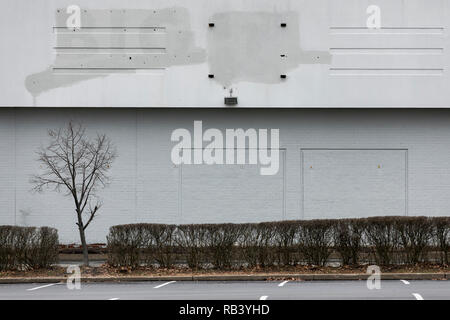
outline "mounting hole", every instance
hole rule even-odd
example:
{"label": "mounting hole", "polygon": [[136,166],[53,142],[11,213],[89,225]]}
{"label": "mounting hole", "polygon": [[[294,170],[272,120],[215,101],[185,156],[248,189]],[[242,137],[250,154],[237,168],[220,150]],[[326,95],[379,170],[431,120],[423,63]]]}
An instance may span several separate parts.
{"label": "mounting hole", "polygon": [[208,78],[212,78],[211,79],[215,77],[214,74],[208,74]]}
{"label": "mounting hole", "polygon": [[209,23],[209,27],[214,27],[216,25],[213,23]]}
{"label": "mounting hole", "polygon": [[280,76],[281,79],[285,79],[288,77],[284,74],[283,74],[281,75]]}
{"label": "mounting hole", "polygon": [[288,25],[286,23],[282,23],[279,25],[283,28],[284,28]]}

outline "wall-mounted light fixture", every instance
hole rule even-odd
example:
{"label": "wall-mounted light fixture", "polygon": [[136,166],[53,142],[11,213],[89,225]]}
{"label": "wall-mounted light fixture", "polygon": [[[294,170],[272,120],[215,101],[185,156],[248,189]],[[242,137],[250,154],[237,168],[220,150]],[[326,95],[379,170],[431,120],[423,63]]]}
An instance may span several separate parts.
{"label": "wall-mounted light fixture", "polygon": [[229,92],[230,92],[230,96],[229,97],[225,97],[224,100],[225,105],[229,106],[233,106],[238,104],[238,100],[237,97],[233,97],[232,95],[233,91],[232,87]]}
{"label": "wall-mounted light fixture", "polygon": [[237,97],[225,97],[224,100],[225,105],[231,106],[239,104],[238,103]]}

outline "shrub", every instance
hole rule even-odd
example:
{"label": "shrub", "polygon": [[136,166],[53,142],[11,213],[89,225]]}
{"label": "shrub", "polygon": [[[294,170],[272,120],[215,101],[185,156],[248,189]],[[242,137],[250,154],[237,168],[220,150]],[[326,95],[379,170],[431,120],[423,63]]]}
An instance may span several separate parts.
{"label": "shrub", "polygon": [[341,220],[338,220],[333,223],[334,246],[336,250],[340,255],[342,260],[343,265],[354,265],[358,264],[360,251],[363,244],[363,234],[365,226],[363,220],[359,219],[345,219]]}
{"label": "shrub", "polygon": [[162,267],[171,267],[173,260],[174,237],[176,225],[154,224],[143,224],[138,224],[120,225],[111,227],[109,235],[107,237],[109,254],[108,259],[109,264],[117,267],[124,266],[136,268],[143,263],[150,264],[155,261]]}
{"label": "shrub", "polygon": [[319,266],[324,266],[326,263],[331,252],[330,247],[332,243],[333,234],[332,232],[333,220],[311,220],[309,221],[302,221],[299,236],[299,250],[307,262],[307,263]]}
{"label": "shrub", "polygon": [[16,265],[16,257],[14,251],[14,233],[13,228],[17,228],[12,226],[0,226],[0,270],[6,270],[13,269]]}
{"label": "shrub", "polygon": [[431,219],[433,224],[435,244],[440,250],[441,259],[441,263],[447,265],[449,264],[449,259],[448,254],[450,247],[450,217],[436,217]]}
{"label": "shrub", "polygon": [[399,234],[396,226],[396,222],[400,217],[372,217],[364,220],[365,224],[365,233],[367,244],[372,250],[376,263],[380,265],[388,265],[393,263],[395,259],[395,253],[397,252],[399,245]]}
{"label": "shrub", "polygon": [[52,228],[46,227],[37,228],[33,227],[5,226],[0,226],[0,270],[26,269],[47,268],[58,261],[58,239],[57,230]]}
{"label": "shrub", "polygon": [[143,224],[143,246],[147,262],[154,260],[158,263],[160,267],[168,268],[172,266],[174,257],[175,235],[176,225],[156,224]]}
{"label": "shrub", "polygon": [[402,217],[397,219],[395,224],[399,237],[401,247],[404,257],[401,261],[411,264],[415,264],[421,262],[426,261],[426,250],[429,246],[433,236],[433,225],[431,219],[426,217]]}
{"label": "shrub", "polygon": [[189,267],[193,269],[197,269],[201,266],[205,259],[206,248],[207,230],[204,225],[198,225],[191,224],[187,225],[179,225],[177,235],[176,242],[180,247],[186,255],[186,259]]}
{"label": "shrub", "polygon": [[257,266],[259,261],[258,256],[258,249],[257,245],[259,236],[257,229],[256,224],[241,224],[242,232],[238,239],[239,241],[239,245],[238,249],[240,254],[239,258],[250,267],[253,268]]}
{"label": "shrub", "polygon": [[28,249],[25,252],[25,262],[29,267],[34,269],[41,268],[47,268],[58,261],[59,243],[57,230],[53,228],[45,227],[37,228],[34,229],[30,238],[29,245]]}
{"label": "shrub", "polygon": [[298,241],[298,237],[300,228],[300,221],[281,221],[274,224],[275,231],[274,240],[277,246],[278,262],[281,265],[289,265],[295,263],[293,256],[295,252],[295,245]]}
{"label": "shrub", "polygon": [[119,225],[111,227],[107,238],[108,262],[111,266],[120,267],[124,266],[134,268],[138,267],[141,263],[142,257],[141,252],[143,245],[143,232],[144,224],[131,224],[127,225]]}
{"label": "shrub", "polygon": [[208,224],[203,226],[206,230],[206,243],[209,250],[210,259],[213,266],[218,269],[228,269],[232,267],[233,249],[241,233],[242,226],[235,224]]}
{"label": "shrub", "polygon": [[247,224],[241,225],[239,241],[239,248],[241,252],[241,259],[251,267],[255,267],[259,265],[263,267],[273,265],[276,257],[274,250],[274,237],[276,233],[275,223],[261,223],[257,224]]}

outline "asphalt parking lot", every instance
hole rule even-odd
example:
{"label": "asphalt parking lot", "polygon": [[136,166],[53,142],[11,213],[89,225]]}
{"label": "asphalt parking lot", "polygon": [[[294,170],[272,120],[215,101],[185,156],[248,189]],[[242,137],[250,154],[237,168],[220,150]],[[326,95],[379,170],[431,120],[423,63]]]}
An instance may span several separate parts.
{"label": "asphalt parking lot", "polygon": [[224,282],[212,281],[175,281],[163,282],[151,281],[139,282],[81,283],[81,289],[69,289],[65,283],[33,284],[0,284],[0,299],[5,300],[115,300],[265,300],[315,300],[319,299],[346,300],[362,299],[411,300],[419,300],[450,299],[450,281],[440,280],[418,280],[414,281],[398,280],[382,280],[380,289],[368,289],[366,281],[345,281],[228,281]]}

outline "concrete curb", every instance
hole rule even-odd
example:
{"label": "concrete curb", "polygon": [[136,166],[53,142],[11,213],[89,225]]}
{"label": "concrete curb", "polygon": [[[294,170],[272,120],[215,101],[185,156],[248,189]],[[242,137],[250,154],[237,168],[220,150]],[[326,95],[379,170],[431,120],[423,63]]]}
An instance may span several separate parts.
{"label": "concrete curb", "polygon": [[[82,282],[125,282],[148,281],[259,281],[282,280],[312,281],[351,280],[366,280],[369,275],[362,273],[356,274],[272,274],[250,275],[203,275],[181,276],[141,276],[95,277],[86,277],[81,279]],[[386,273],[381,275],[381,280],[448,280],[450,275],[445,273]],[[12,277],[8,278],[0,278],[0,284],[35,283],[50,283],[65,282],[68,277],[53,277],[31,278],[17,278]]]}

